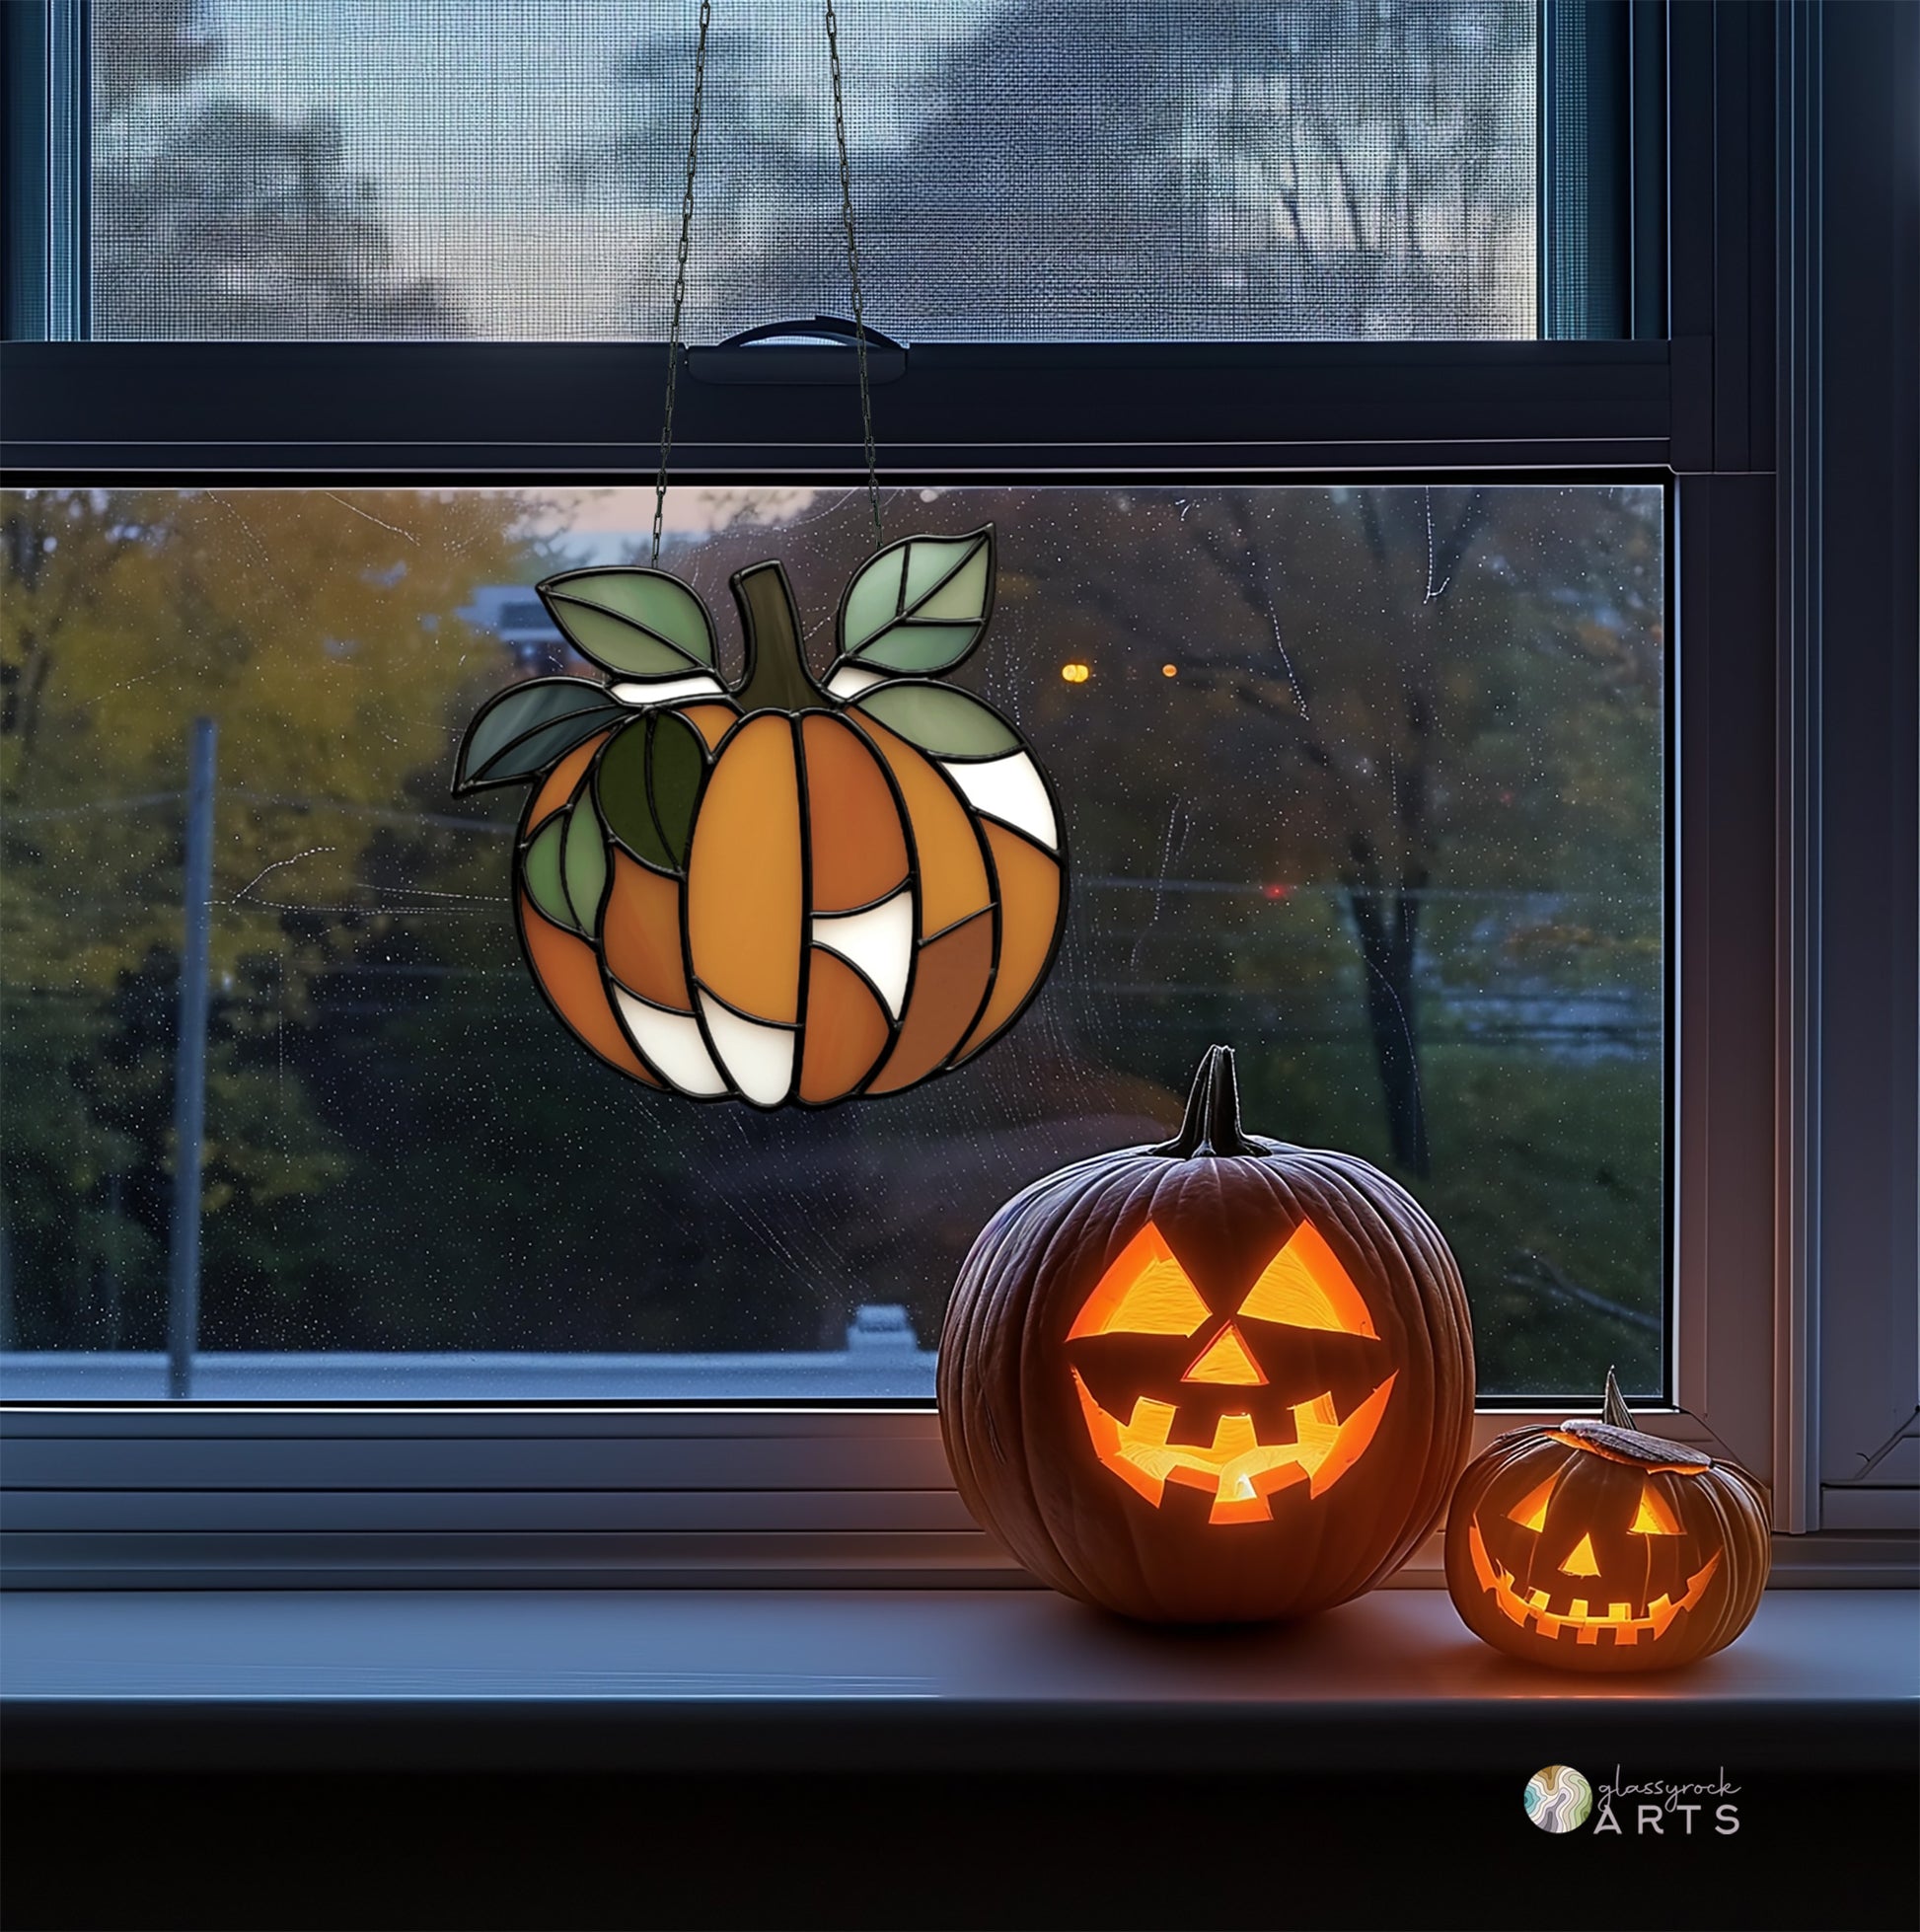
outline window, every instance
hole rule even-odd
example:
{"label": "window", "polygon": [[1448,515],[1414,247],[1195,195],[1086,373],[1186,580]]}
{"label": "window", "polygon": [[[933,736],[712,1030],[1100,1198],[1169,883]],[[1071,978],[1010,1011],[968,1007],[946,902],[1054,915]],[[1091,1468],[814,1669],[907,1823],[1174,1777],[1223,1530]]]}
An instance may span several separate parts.
{"label": "window", "polygon": [[[952,4],[844,17],[873,317],[908,343],[873,396],[894,535],[922,515],[1000,516],[1034,538],[1033,610],[1075,608],[1077,686],[1042,626],[997,628],[978,664],[1089,804],[1073,948],[1031,1026],[1034,1053],[1093,1056],[1104,1073],[1055,1100],[1010,1091],[1018,1038],[982,1063],[983,1134],[1057,1123],[1036,1172],[1076,1133],[1150,1112],[1189,1055],[1195,1010],[1130,988],[1134,971],[1207,985],[1206,1024],[1280,1003],[1303,1029],[1267,1074],[1279,1132],[1292,1099],[1370,1152],[1415,1154],[1364,993],[1367,915],[1309,810],[1245,852],[1219,833],[1227,772],[1172,782],[1179,741],[1133,728],[1180,703],[1272,783],[1297,783],[1284,729],[1227,686],[1292,656],[1298,630],[1401,599],[1378,681],[1341,666],[1324,688],[1361,738],[1383,704],[1443,664],[1450,789],[1428,799],[1460,900],[1427,883],[1414,945],[1428,1182],[1475,1274],[1493,1397],[1560,1403],[1604,1356],[1674,1405],[1662,1427],[1776,1467],[1786,1527],[1812,1527],[1841,1468],[1807,1396],[1821,1315],[1790,1283],[1809,1175],[1779,1166],[1775,1080],[1797,1094],[1792,1026],[1775,1009],[1776,877],[1805,878],[1775,836],[1806,804],[1776,765],[1773,468],[1804,497],[1819,440],[1775,389],[1774,217],[1809,179],[1792,28],[1763,8],[1405,0],[1386,8],[1132,9],[1128,59],[1069,13]],[[491,811],[447,805],[432,764],[468,699],[554,650],[522,606],[541,525],[622,541],[641,520],[616,494],[652,471],[665,370],[656,312],[679,167],[660,157],[682,108],[636,47],[684,48],[688,21],[497,4],[490,40],[425,0],[378,9],[54,4],[9,10],[9,85],[34,118],[43,190],[12,244],[7,346],[9,509],[67,514],[150,572],[208,570],[193,594],[306,676],[276,723],[315,768],[296,790],[248,801],[245,707],[221,717],[217,797],[256,865],[221,862],[212,1105],[276,1118],[287,1193],[241,1173],[232,1231],[207,1236],[201,1336],[213,1349],[328,1359],[346,1375],[282,1413],[36,1411],[20,1422],[55,1481],[73,1454],[192,1474],[258,1450],[261,1478],[355,1494],[367,1478],[490,1494],[536,1463],[550,1487],[777,1493],[745,1532],[892,1536],[826,1559],[926,1578],[988,1561],[949,1518],[927,1415],[634,1412],[630,1381],[540,1380],[533,1364],[693,1349],[737,1366],[663,1400],[753,1402],[739,1355],[887,1362],[857,1393],[911,1403],[938,1294],[922,1275],[1000,1178],[946,1176],[951,1225],[796,1242],[731,1189],[740,1296],[633,1306],[568,1216],[535,1202],[546,1265],[589,1294],[527,1293],[486,1240],[480,1295],[442,1261],[385,1289],[388,1237],[422,1254],[430,1218],[398,1178],[436,1150],[397,1104],[474,1077],[414,1043],[477,1032],[573,1106],[593,1076],[530,1003],[490,905]],[[146,1092],[137,1135],[88,1098],[87,1152],[9,1221],[13,1338],[49,1371],[110,1336],[158,1354],[172,872],[154,836],[173,801],[135,808],[122,935],[65,974],[76,1025],[144,1007],[150,1032],[111,1078]],[[675,436],[679,554],[710,585],[740,546],[776,546],[824,615],[858,542],[856,417],[844,349],[817,348],[770,382],[745,347],[690,363]],[[748,30],[714,50],[741,111],[713,129],[695,231],[695,339],[841,301],[823,128],[794,120],[815,87]],[[100,685],[140,738],[141,790],[110,792],[79,751],[8,819],[22,905],[110,822],[100,803],[179,789],[195,671],[160,665],[146,706]],[[1503,673],[1553,720],[1537,798],[1500,804],[1498,717],[1458,720]],[[1154,612],[1189,583],[1218,623],[1119,659],[1075,567],[1110,601]],[[515,1355],[509,1414],[480,1382],[377,1386],[365,1355]],[[715,1115],[685,1137],[739,1181],[772,1168],[780,1130]],[[421,704],[355,727],[360,777],[317,769],[360,693],[381,680]],[[1067,98],[1082,116],[1053,162],[995,173],[983,125],[1052,141]],[[38,991],[0,1021],[24,1068],[64,1070]],[[1248,531],[1276,557],[1321,533],[1256,601],[1218,557]],[[271,610],[286,554],[332,621],[296,632]],[[475,139],[462,76],[480,59],[505,134]],[[567,1121],[513,1181],[606,1135]],[[715,1535],[725,1511],[676,1504],[640,1514]],[[476,893],[478,918],[414,916],[427,891]],[[348,39],[391,52],[373,111]],[[952,1080],[901,1104],[918,1123],[961,1105]],[[264,1229],[305,1246],[299,1271],[260,1262]],[[56,916],[7,948],[57,961]],[[316,886],[370,907],[323,930]],[[1503,839],[1500,814],[1540,809],[1539,838]],[[1472,598],[1487,628],[1428,646]],[[1121,783],[1140,741],[1151,813]],[[987,54],[1023,96],[984,101]],[[311,570],[329,527],[354,565]],[[119,1560],[63,1549],[49,1576]],[[180,1556],[184,1579],[251,1558]],[[562,247],[514,243],[537,213]],[[460,1570],[511,1577],[525,1552]],[[555,72],[583,91],[546,112]],[[317,1219],[329,1188],[360,1214]]]}
{"label": "window", "polygon": [[[345,488],[32,490],[4,498],[20,695],[14,717],[5,1056],[15,1348],[130,1356],[101,1392],[160,1393],[172,1293],[193,1296],[202,1396],[298,1388],[258,1357],[344,1355],[312,1393],[518,1392],[525,1356],[603,1357],[599,1384],[626,1394],[932,1394],[931,1351],[950,1283],[986,1217],[1042,1170],[1162,1134],[1210,1041],[1237,1043],[1250,1120],[1290,1140],[1361,1150],[1410,1180],[1449,1230],[1474,1291],[1488,1395],[1564,1395],[1598,1386],[1611,1364],[1639,1397],[1664,1393],[1663,492],[1650,485],[1161,485],[896,491],[889,530],[999,528],[1001,586],[989,641],[961,675],[1030,735],[1061,792],[1073,863],[1065,948],[1036,1008],[975,1069],[900,1097],[778,1116],[659,1099],[596,1067],[556,1026],[518,960],[506,868],[521,793],[447,797],[453,744],[482,696],[532,671],[585,670],[519,581],[584,560],[644,557],[652,493]],[[862,499],[792,489],[676,492],[670,561],[723,614],[730,572],[780,555],[823,656],[841,587],[871,548]],[[215,720],[205,1187],[196,1295],[171,1259],[185,744],[196,715]],[[421,1384],[394,1356],[456,1351]]]}

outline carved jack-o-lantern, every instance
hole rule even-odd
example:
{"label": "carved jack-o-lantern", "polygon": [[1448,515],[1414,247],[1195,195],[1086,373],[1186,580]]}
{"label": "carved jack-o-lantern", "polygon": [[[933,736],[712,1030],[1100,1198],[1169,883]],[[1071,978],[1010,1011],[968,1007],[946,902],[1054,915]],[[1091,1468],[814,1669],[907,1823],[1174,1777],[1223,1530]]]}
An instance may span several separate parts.
{"label": "carved jack-o-lantern", "polygon": [[1665,1669],[1718,1651],[1744,1630],[1758,1604],[1770,1564],[1767,1505],[1759,1483],[1738,1466],[1638,1430],[1609,1372],[1602,1421],[1571,1420],[1555,1428],[1518,1430],[1497,1440],[1464,1473],[1453,1499],[1444,1539],[1447,1586],[1466,1625],[1491,1645],[1527,1660],[1578,1671],[1616,1672]]}
{"label": "carved jack-o-lantern", "polygon": [[1225,1621],[1303,1614],[1362,1593],[1393,1570],[1436,1520],[1466,1449],[1473,1399],[1470,1329],[1457,1272],[1437,1227],[1393,1181],[1362,1161],[1243,1135],[1229,1051],[1212,1049],[1175,1141],[1098,1157],[1037,1183],[1000,1210],[973,1247],[949,1308],[939,1365],[942,1428],[962,1497],[1026,1566],[1055,1587],[1140,1618]]}

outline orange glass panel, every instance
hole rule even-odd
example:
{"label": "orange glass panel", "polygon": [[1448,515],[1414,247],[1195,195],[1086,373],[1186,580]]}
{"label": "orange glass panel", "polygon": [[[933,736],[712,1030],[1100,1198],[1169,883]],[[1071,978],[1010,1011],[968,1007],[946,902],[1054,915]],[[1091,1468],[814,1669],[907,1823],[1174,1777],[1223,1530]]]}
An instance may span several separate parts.
{"label": "orange glass panel", "polygon": [[1681,1527],[1669,1504],[1651,1481],[1644,1485],[1635,1520],[1630,1526],[1630,1533],[1675,1535],[1682,1533]]}
{"label": "orange glass panel", "polygon": [[878,723],[862,716],[858,725],[883,756],[907,804],[921,886],[921,937],[938,932],[990,905],[992,894],[976,825],[953,786],[916,749]]}
{"label": "orange glass panel", "polygon": [[523,895],[521,902],[522,929],[526,950],[538,980],[569,1027],[600,1056],[622,1072],[652,1085],[659,1084],[638,1060],[609,1004],[595,952],[586,943],[548,922]]}
{"label": "orange glass panel", "polygon": [[524,834],[530,834],[570,799],[594,754],[612,732],[602,732],[571,751],[548,774],[529,809],[524,828]]}
{"label": "orange glass panel", "polygon": [[863,979],[835,954],[816,946],[811,953],[799,1094],[800,1099],[818,1104],[842,1097],[857,1085],[887,1047],[889,1032],[886,1016]]}
{"label": "orange glass panel", "polygon": [[1268,1378],[1248,1352],[1237,1330],[1229,1323],[1184,1374],[1183,1381],[1239,1385],[1265,1385]]}
{"label": "orange glass panel", "polygon": [[695,978],[745,1017],[788,1025],[796,1021],[803,916],[800,808],[793,726],[785,714],[762,713],[746,720],[728,738],[713,767],[696,825],[688,867],[688,922]]}
{"label": "orange glass panel", "polygon": [[609,973],[627,989],[651,1003],[685,1012],[693,1010],[681,949],[680,881],[638,864],[621,849],[613,849],[614,881],[603,915],[601,942]]}
{"label": "orange glass panel", "polygon": [[1244,1316],[1295,1326],[1376,1338],[1376,1332],[1365,1302],[1347,1271],[1311,1223],[1302,1221],[1281,1252],[1268,1264],[1238,1311]]}
{"label": "orange glass panel", "polygon": [[1011,1018],[1041,979],[1050,955],[1061,913],[1062,877],[1058,861],[1022,837],[992,822],[982,825],[996,867],[1001,918],[1001,941],[998,971],[988,1006],[957,1057],[963,1060],[986,1045]]}
{"label": "orange glass panel", "polygon": [[1575,1576],[1595,1576],[1600,1574],[1600,1568],[1593,1550],[1590,1533],[1584,1535],[1566,1560],[1559,1566],[1563,1574]]}
{"label": "orange glass panel", "polygon": [[1537,1533],[1544,1529],[1548,1504],[1560,1478],[1556,1473],[1534,1489],[1509,1512],[1509,1521]]}
{"label": "orange glass panel", "polygon": [[993,919],[984,911],[964,925],[923,946],[917,956],[915,974],[896,1046],[867,1092],[892,1092],[922,1079],[947,1059],[979,1009],[993,966]]}
{"label": "orange glass panel", "polygon": [[1120,1332],[1191,1336],[1212,1313],[1153,1223],[1145,1224],[1109,1267],[1081,1307],[1066,1339]]}
{"label": "orange glass panel", "polygon": [[717,703],[703,703],[679,707],[679,715],[695,726],[711,752],[716,749],[738,721],[739,714],[730,706]]}
{"label": "orange glass panel", "polygon": [[908,855],[898,805],[874,751],[851,726],[829,714],[809,714],[802,718],[813,911],[834,915],[868,906],[897,890],[907,879]]}

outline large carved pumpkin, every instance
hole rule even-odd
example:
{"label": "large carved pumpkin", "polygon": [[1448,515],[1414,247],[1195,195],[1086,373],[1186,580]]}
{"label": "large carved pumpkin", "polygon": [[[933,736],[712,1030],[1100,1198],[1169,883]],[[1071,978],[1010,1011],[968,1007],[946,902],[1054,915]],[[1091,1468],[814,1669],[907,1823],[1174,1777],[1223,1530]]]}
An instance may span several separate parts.
{"label": "large carved pumpkin", "polygon": [[1638,1430],[1609,1371],[1601,1417],[1513,1432],[1498,1439],[1465,1470],[1450,1506],[1445,1540],[1446,1580],[1453,1600],[1468,1628],[1492,1646],[1525,1660],[1581,1672],[1639,1672],[1682,1665],[1721,1649],[1743,1631],[1758,1605],[1770,1567],[1769,1510],[1760,1484],[1739,1466]]}
{"label": "large carved pumpkin", "polygon": [[997,1213],[967,1257],[949,1307],[939,1358],[940,1419],[956,1484],[975,1517],[1052,1587],[1144,1620],[1233,1622],[1305,1614],[1362,1594],[1390,1573],[1437,1521],[1467,1450],[1475,1398],[1470,1324],[1458,1271],[1436,1226],[1395,1182],[1360,1159],[1247,1136],[1240,1127],[1231,1052],[1215,1046],[1204,1060],[1177,1138],[1089,1159],[1034,1184]]}
{"label": "large carved pumpkin", "polygon": [[779,563],[760,563],[731,579],[747,644],[747,674],[731,689],[718,677],[710,619],[691,588],[660,570],[599,568],[565,573],[539,586],[558,626],[614,682],[555,677],[511,687],[476,716],[461,750],[455,789],[533,782],[515,856],[515,907],[523,951],[547,1000],[574,1035],[624,1075],[697,1099],[738,1098],[765,1109],[899,1091],[969,1061],[1011,1027],[1050,969],[1066,908],[1063,822],[1050,782],[1019,734],[986,703],[937,679],[972,652],[991,616],[995,576],[992,527],[956,539],[916,537],[883,550],[851,579],[838,619],[840,654],[823,687],[806,670],[791,591]]}

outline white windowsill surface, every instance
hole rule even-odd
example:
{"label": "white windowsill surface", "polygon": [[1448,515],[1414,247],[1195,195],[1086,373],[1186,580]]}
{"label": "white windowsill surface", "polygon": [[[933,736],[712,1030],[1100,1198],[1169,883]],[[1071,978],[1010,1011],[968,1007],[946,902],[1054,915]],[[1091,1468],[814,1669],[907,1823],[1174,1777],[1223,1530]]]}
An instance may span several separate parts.
{"label": "white windowsill surface", "polygon": [[1117,1724],[1155,1730],[1169,1757],[1284,1768],[1308,1746],[1356,1769],[1384,1749],[1438,1766],[1524,1756],[1534,1735],[1604,1750],[1610,1738],[1687,1735],[1740,1762],[1868,1767],[1906,1762],[1920,1734],[1920,1593],[1884,1591],[1770,1592],[1751,1629],[1731,1649],[1681,1672],[1595,1678],[1517,1667],[1469,1636],[1441,1592],[1381,1592],[1295,1626],[1210,1633],[1138,1629],[1042,1591],[13,1593],[0,1598],[0,1695],[15,1768],[353,1765],[485,1767],[852,1764],[1098,1763]]}

